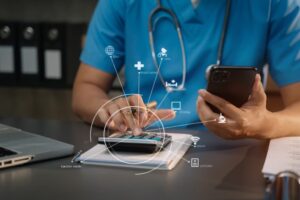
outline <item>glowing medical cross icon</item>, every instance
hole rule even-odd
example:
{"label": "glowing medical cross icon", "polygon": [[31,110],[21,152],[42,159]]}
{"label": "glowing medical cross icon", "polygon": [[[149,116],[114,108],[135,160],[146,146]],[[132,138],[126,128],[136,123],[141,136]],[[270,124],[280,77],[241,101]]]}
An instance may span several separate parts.
{"label": "glowing medical cross icon", "polygon": [[139,72],[144,66],[145,65],[140,62],[142,61],[138,61],[137,64],[134,65],[135,69],[136,67]]}

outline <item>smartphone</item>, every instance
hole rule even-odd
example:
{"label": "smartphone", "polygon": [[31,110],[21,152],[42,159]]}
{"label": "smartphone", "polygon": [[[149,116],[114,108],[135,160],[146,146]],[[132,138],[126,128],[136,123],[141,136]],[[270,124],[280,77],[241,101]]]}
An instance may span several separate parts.
{"label": "smartphone", "polygon": [[[256,74],[258,74],[258,71],[256,67],[248,67],[226,66],[213,66],[208,73],[208,80],[207,91],[226,100],[236,106],[241,107],[245,103],[246,103],[249,98],[251,94]],[[220,113],[219,109],[212,105],[208,103],[211,109],[216,113]]]}

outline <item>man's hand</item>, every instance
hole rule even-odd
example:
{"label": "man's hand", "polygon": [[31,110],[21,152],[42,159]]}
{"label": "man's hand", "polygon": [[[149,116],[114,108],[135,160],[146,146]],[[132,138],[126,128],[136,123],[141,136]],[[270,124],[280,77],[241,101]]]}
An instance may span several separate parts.
{"label": "man's hand", "polygon": [[142,97],[139,95],[131,95],[133,96],[118,98],[113,101],[108,101],[108,103],[100,109],[98,115],[102,123],[103,124],[107,124],[109,128],[123,132],[127,131],[127,129],[131,129],[134,135],[138,135],[143,131],[140,129],[150,124],[159,119],[164,120],[170,120],[174,118],[176,114],[173,110],[166,109],[154,110],[150,112],[143,101]]}
{"label": "man's hand", "polygon": [[[275,137],[273,128],[276,123],[276,119],[266,108],[266,102],[267,98],[262,85],[260,76],[256,74],[255,82],[253,86],[252,93],[249,99],[243,106],[239,108],[235,106],[227,101],[208,92],[204,90],[199,90],[199,96],[197,102],[197,110],[200,118],[204,123],[205,126],[210,130],[221,137],[228,139],[236,139],[248,137],[257,138],[270,138]],[[226,123],[219,123],[212,119],[218,119],[219,113],[214,113],[206,103],[207,102],[217,107],[226,118]]]}

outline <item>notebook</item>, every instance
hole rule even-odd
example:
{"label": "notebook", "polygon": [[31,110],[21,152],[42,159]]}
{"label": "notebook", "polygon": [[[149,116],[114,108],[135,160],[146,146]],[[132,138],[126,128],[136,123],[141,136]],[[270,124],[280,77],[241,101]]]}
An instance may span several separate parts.
{"label": "notebook", "polygon": [[300,175],[300,137],[284,137],[282,138],[272,139],[270,142],[268,151],[267,155],[262,171],[265,175],[275,175],[281,172],[286,171],[291,171]]}
{"label": "notebook", "polygon": [[182,158],[191,145],[193,141],[191,139],[192,135],[188,134],[174,133],[167,133],[172,136],[172,142],[164,149],[162,151],[150,154],[141,153],[125,152],[111,152],[102,144],[98,144],[79,156],[76,161],[83,164],[98,165],[102,166],[125,167],[130,168],[151,169],[170,170],[174,168]]}

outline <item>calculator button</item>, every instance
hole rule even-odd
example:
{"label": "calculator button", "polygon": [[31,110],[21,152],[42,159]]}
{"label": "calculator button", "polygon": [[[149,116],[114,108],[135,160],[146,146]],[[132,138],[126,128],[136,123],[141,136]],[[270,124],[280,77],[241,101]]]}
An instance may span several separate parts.
{"label": "calculator button", "polygon": [[121,138],[124,139],[130,139],[134,136],[130,135],[125,135]]}
{"label": "calculator button", "polygon": [[161,141],[163,139],[160,137],[153,137],[155,138],[151,138],[151,140]]}
{"label": "calculator button", "polygon": [[156,136],[152,134],[148,134],[148,135],[143,138],[146,139],[150,139]]}
{"label": "calculator button", "polygon": [[142,139],[143,138],[149,134],[146,133],[141,133],[143,134],[139,135]]}
{"label": "calculator button", "polygon": [[140,136],[134,136],[129,139],[142,139],[142,137]]}

